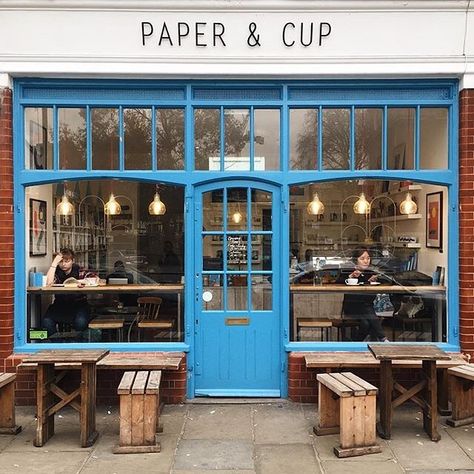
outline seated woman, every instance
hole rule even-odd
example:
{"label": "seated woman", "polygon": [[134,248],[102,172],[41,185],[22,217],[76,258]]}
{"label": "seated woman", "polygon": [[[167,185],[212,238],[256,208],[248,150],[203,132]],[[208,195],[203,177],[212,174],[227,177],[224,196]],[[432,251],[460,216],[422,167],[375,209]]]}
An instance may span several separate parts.
{"label": "seated woman", "polygon": [[[43,327],[48,331],[48,337],[57,332],[57,324],[65,323],[72,326],[75,331],[83,331],[87,329],[91,314],[90,308],[85,295],[67,294],[56,294],[53,302],[48,308],[43,319]],[[74,263],[75,256],[73,250],[64,247],[55,257],[47,273],[46,285],[61,284],[70,277],[79,279],[79,265]]]}
{"label": "seated woman", "polygon": [[[126,278],[128,284],[134,284],[134,278],[132,273],[126,271],[124,262],[118,259],[114,264],[114,268],[111,274],[107,275],[106,281],[108,285],[111,278]],[[137,302],[138,294],[120,294],[119,297],[119,301],[125,306],[136,306]]]}
{"label": "seated woman", "polygon": [[[349,319],[358,320],[358,329],[354,339],[357,341],[363,341],[368,335],[372,341],[388,341],[385,335],[380,321],[375,312],[374,303],[375,295],[370,293],[357,292],[353,292],[344,294],[343,307],[343,317]],[[357,248],[352,255],[352,260],[354,264],[354,268],[348,272],[342,272],[337,283],[344,283],[347,278],[354,278],[358,280],[358,283],[368,284],[379,281],[380,274],[371,267],[371,257],[368,248]]]}

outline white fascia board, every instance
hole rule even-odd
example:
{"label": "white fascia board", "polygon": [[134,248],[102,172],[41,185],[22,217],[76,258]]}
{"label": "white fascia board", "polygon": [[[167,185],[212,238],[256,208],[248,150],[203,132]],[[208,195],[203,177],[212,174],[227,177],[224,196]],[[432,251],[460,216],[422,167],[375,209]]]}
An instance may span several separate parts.
{"label": "white fascia board", "polygon": [[[0,88],[6,88],[4,87],[11,88],[12,88],[12,79],[10,75],[9,74],[1,73],[0,74]],[[0,69],[1,71],[1,67]]]}

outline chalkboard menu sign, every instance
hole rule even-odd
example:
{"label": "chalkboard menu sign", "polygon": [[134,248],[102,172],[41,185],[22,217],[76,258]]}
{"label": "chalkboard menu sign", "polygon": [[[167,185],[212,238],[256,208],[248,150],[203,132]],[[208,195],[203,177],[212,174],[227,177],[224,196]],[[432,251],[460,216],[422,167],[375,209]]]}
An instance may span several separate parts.
{"label": "chalkboard menu sign", "polygon": [[245,264],[247,263],[247,243],[246,238],[244,241],[244,236],[227,236],[227,255],[228,263],[236,265]]}

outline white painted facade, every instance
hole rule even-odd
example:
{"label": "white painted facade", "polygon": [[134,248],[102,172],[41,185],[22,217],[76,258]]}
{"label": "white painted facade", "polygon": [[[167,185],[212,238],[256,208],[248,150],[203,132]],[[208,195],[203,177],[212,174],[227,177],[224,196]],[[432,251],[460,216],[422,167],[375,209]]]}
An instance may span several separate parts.
{"label": "white painted facade", "polygon": [[[443,1],[305,1],[225,0],[211,1],[90,1],[2,0],[0,4],[0,85],[9,85],[10,76],[66,77],[201,78],[205,77],[236,78],[272,78],[425,77],[456,77],[461,79],[461,87],[474,87],[474,2],[453,0]],[[252,23],[259,42],[256,46],[250,31]],[[309,46],[301,45],[301,28],[303,28],[303,42]],[[313,27],[313,40],[310,44],[311,23]]]}

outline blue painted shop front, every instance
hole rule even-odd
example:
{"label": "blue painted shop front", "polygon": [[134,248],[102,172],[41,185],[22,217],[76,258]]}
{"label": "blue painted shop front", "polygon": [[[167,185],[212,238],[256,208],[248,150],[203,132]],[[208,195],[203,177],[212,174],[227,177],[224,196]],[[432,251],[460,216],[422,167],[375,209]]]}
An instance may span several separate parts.
{"label": "blue painted shop front", "polygon": [[[103,196],[96,188],[112,187],[118,183],[137,187],[136,196],[149,187],[167,198],[167,188],[179,191],[179,199],[175,199],[180,225],[172,222],[168,225],[182,234],[182,274],[175,280],[183,286],[177,303],[182,319],[170,338],[133,339],[134,327],[129,333],[128,342],[113,340],[66,343],[68,347],[88,348],[98,346],[117,351],[187,351],[188,396],[287,396],[287,352],[310,350],[363,350],[367,343],[320,337],[308,340],[299,337],[290,290],[293,279],[289,270],[296,248],[331,246],[331,253],[340,253],[341,244],[349,246],[353,238],[340,234],[338,243],[330,235],[314,237],[315,229],[342,225],[345,211],[339,201],[324,222],[306,215],[307,198],[319,187],[331,182],[342,197],[345,183],[378,183],[386,194],[388,182],[413,182],[445,187],[449,202],[446,217],[449,265],[447,303],[450,316],[436,341],[447,349],[458,349],[458,290],[456,286],[458,241],[456,208],[458,189],[456,140],[458,95],[456,81],[383,81],[227,82],[56,80],[16,79],[14,91],[15,204],[18,210],[15,221],[15,272],[15,351],[24,352],[65,346],[52,340],[40,343],[29,339],[26,328],[34,326],[29,320],[26,274],[37,261],[25,253],[30,233],[26,207],[35,187],[52,186],[53,192],[61,182],[81,194],[77,207],[84,213],[84,196],[89,192]],[[424,166],[420,138],[424,108],[446,110],[447,138],[446,164],[434,170]],[[412,110],[413,159],[393,164],[389,133],[391,111]],[[357,118],[362,110],[380,114],[380,148],[370,165],[359,166]],[[149,157],[146,165],[129,165],[127,139],[131,123],[129,115],[138,109],[149,124]],[[83,124],[83,164],[69,167],[64,160],[64,112],[72,109],[81,111],[68,125],[75,126],[79,116]],[[324,116],[330,118],[335,109],[344,120],[345,139],[348,163],[336,166],[329,164]],[[114,158],[99,166],[95,160],[98,117],[103,110],[113,111],[116,128],[116,152]],[[170,166],[163,164],[163,149],[158,146],[164,135],[165,122],[158,112],[172,110],[182,132],[181,157]],[[24,118],[33,112],[50,116],[50,128],[39,129],[49,136],[47,164],[40,167],[30,160],[34,121]],[[306,114],[304,123],[315,132],[309,136],[291,130],[297,114]],[[143,215],[138,213],[132,235],[144,233]],[[303,228],[309,244],[302,247],[299,238],[292,238]],[[147,277],[152,278],[156,272],[150,262]],[[176,308],[176,296],[169,299],[169,308]],[[45,258],[51,258],[54,247],[48,247]],[[297,209],[303,213],[299,219],[291,217]],[[100,248],[94,261],[99,268]],[[172,193],[166,205],[171,208]],[[315,155],[307,160],[308,150]],[[154,249],[147,257],[152,261]],[[181,249],[181,243],[170,242]]]}

